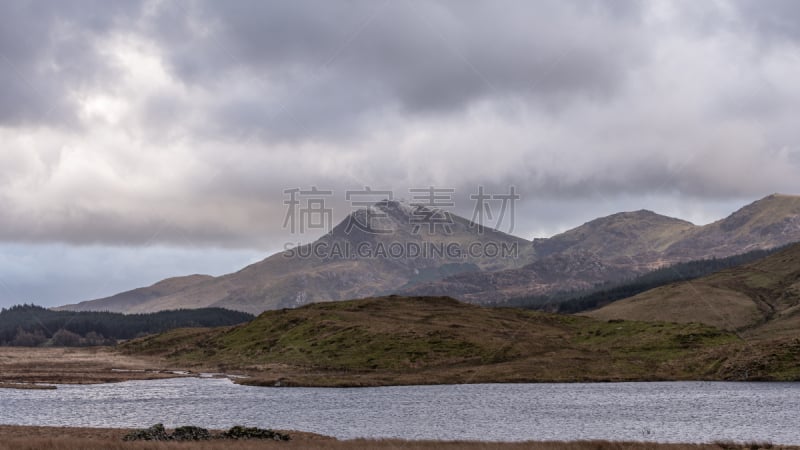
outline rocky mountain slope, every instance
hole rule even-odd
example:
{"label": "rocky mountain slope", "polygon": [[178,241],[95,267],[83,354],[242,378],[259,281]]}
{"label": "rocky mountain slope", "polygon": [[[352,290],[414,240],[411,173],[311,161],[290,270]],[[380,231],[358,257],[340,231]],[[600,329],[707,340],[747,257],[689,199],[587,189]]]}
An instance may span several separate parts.
{"label": "rocky mountain slope", "polygon": [[[748,205],[726,218],[708,225],[700,226],[645,210],[618,214],[594,220],[556,236],[531,242],[490,229],[480,229],[466,219],[453,215],[448,234],[440,228],[416,230],[411,217],[420,215],[412,206],[397,202],[383,202],[352,214],[319,240],[290,252],[279,253],[234,273],[214,278],[188,277],[182,287],[172,282],[164,292],[156,285],[106,298],[61,307],[67,309],[148,312],[166,309],[218,306],[256,313],[264,310],[299,306],[307,303],[348,299],[395,293],[414,295],[447,295],[470,302],[484,304],[562,290],[584,289],[603,282],[617,281],[677,262],[728,256],[800,241],[800,197],[775,194]],[[484,254],[470,255],[468,250],[473,243],[483,250],[489,245],[517,249],[517,258],[496,258]],[[447,248],[454,245],[458,253],[443,252],[412,255],[408,248]],[[364,229],[352,226],[353,221],[371,226]],[[400,256],[393,256],[392,248],[399,249]],[[366,249],[365,255],[359,254],[359,249]]]}
{"label": "rocky mountain slope", "polygon": [[800,197],[775,194],[750,204],[719,221],[703,226],[645,211],[621,213],[597,219],[551,238],[535,240],[533,262],[523,267],[494,273],[460,274],[417,286],[402,292],[411,295],[439,295],[448,294],[465,301],[484,304],[515,298],[540,295],[559,290],[563,291],[584,289],[602,281],[616,281],[680,262],[726,257],[758,249],[767,249],[800,241]]}
{"label": "rocky mountain slope", "polygon": [[[219,277],[190,277],[182,287],[173,282],[167,284],[171,289],[163,289],[165,282],[106,298],[60,307],[67,310],[104,310],[127,313],[216,306],[256,313],[266,310],[299,306],[309,303],[366,297],[392,292],[401,287],[465,271],[492,271],[517,267],[532,257],[531,242],[492,229],[479,227],[459,216],[451,215],[451,223],[442,223],[429,229],[426,222],[417,230],[418,221],[412,219],[436,212],[425,208],[420,209],[391,200],[355,212],[314,243],[270,256],[237,272]],[[509,256],[515,253],[518,257],[498,258],[469,250],[472,243],[509,249]]]}

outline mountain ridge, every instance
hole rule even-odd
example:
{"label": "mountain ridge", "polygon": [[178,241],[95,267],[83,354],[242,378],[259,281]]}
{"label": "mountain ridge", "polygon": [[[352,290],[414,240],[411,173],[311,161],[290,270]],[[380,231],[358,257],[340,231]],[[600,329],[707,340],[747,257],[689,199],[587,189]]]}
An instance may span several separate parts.
{"label": "mountain ridge", "polygon": [[[585,289],[600,278],[605,282],[614,282],[678,263],[704,259],[728,257],[754,250],[774,248],[800,241],[800,196],[773,194],[743,207],[724,218],[707,225],[697,225],[644,210],[614,214],[596,219],[548,239],[534,240],[535,256],[542,258],[522,268],[508,270],[503,273],[480,273],[471,278],[468,284],[456,274],[402,293],[410,295],[441,295],[445,290],[444,286],[455,288],[462,284],[471,288],[467,291],[453,293],[461,300],[480,303],[491,303],[519,297],[543,295],[558,290]],[[561,285],[540,282],[541,265],[552,255],[557,255],[566,272],[578,270],[586,259],[593,257],[603,265],[603,274],[598,277],[581,277],[577,281],[565,276],[560,281]],[[498,287],[496,279],[504,280],[504,285]],[[631,218],[638,219],[630,224]]]}
{"label": "mountain ridge", "polygon": [[[313,243],[275,254],[232,273],[199,281],[163,295],[142,297],[143,291],[137,289],[111,297],[62,306],[58,309],[107,309],[114,312],[144,312],[185,307],[222,307],[255,313],[270,309],[295,307],[314,302],[340,300],[386,294],[412,282],[422,273],[429,277],[444,268],[444,275],[456,271],[495,270],[519,266],[533,254],[530,241],[492,229],[479,226],[464,218],[454,215],[445,224],[449,230],[423,229],[415,232],[411,214],[415,212],[425,215],[438,211],[392,201],[384,201],[352,213],[330,231]],[[445,250],[448,245],[455,245],[462,253],[435,258],[423,257],[375,257],[380,248],[386,249],[396,242]],[[521,258],[498,258],[465,253],[471,242],[490,242],[516,250]],[[360,251],[354,244],[371,244],[367,257],[333,254],[333,248],[347,248],[352,252]],[[368,211],[372,211],[370,224],[375,230],[391,230],[390,234],[364,230],[364,218]],[[134,299],[125,305],[125,299]],[[347,231],[352,222],[356,224]]]}
{"label": "mountain ridge", "polygon": [[[727,217],[707,225],[698,225],[645,210],[618,213],[596,219],[550,238],[530,241],[488,228],[482,228],[462,217],[451,215],[450,233],[413,232],[412,221],[415,206],[393,201],[385,201],[354,212],[315,242],[293,249],[294,257],[283,251],[233,273],[218,277],[197,279],[180,288],[157,295],[142,296],[142,291],[134,290],[111,297],[64,306],[59,309],[106,309],[117,312],[142,312],[191,307],[223,307],[254,313],[266,310],[301,306],[308,303],[351,299],[398,293],[409,295],[450,295],[467,302],[491,304],[517,297],[546,294],[557,290],[584,289],[600,283],[618,281],[675,263],[714,257],[726,257],[756,249],[776,247],[800,240],[800,197],[774,194],[743,207]],[[518,249],[517,258],[500,258],[444,255],[436,258],[404,257],[363,257],[327,253],[318,257],[313,250],[347,244],[387,246],[394,242],[410,245],[442,245],[450,242],[464,249],[472,243],[504,245]],[[360,221],[371,216],[373,229],[353,226],[346,232],[351,220]],[[299,252],[311,250],[311,257],[297,257]],[[391,229],[389,234],[375,233],[377,229]]]}

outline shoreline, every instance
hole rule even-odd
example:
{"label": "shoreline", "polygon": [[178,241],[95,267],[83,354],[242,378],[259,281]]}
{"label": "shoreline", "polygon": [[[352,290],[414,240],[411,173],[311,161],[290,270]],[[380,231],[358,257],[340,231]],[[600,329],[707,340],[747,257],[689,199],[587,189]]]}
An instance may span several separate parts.
{"label": "shoreline", "polygon": [[167,441],[123,441],[122,437],[134,429],[121,428],[59,427],[0,425],[0,449],[84,449],[89,450],[112,449],[177,449],[194,448],[205,449],[246,450],[259,448],[327,450],[352,449],[394,449],[425,450],[442,448],[449,449],[498,450],[538,450],[542,449],[565,450],[718,450],[748,449],[800,450],[800,446],[773,445],[767,442],[668,443],[621,441],[535,441],[513,442],[461,441],[421,441],[394,439],[365,439],[339,440],[332,437],[309,432],[286,430],[275,430],[289,435],[292,439],[287,442],[264,440],[216,440],[183,442]]}
{"label": "shoreline", "polygon": [[760,378],[743,380],[706,377],[656,376],[580,376],[524,376],[518,371],[496,365],[411,371],[351,371],[317,370],[281,364],[273,364],[255,367],[221,367],[192,364],[177,366],[159,357],[133,356],[111,347],[86,347],[40,348],[0,347],[0,389],[54,389],[59,384],[98,384],[140,380],[193,377],[198,378],[228,378],[234,383],[246,386],[273,387],[344,388],[434,385],[515,383],[616,383],[639,382],[786,382],[791,380],[775,380]]}
{"label": "shoreline", "polygon": [[25,389],[43,385],[64,384],[98,384],[137,380],[147,380],[182,377],[187,375],[178,369],[169,366],[163,361],[153,358],[136,357],[123,354],[112,347],[57,347],[39,348],[17,347],[0,347],[0,388]]}

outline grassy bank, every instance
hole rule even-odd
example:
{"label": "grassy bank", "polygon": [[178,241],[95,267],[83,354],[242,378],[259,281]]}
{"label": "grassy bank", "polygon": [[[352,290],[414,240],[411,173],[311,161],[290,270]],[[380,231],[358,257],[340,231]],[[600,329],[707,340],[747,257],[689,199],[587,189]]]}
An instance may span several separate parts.
{"label": "grassy bank", "polygon": [[56,386],[52,385],[33,383],[12,383],[0,382],[0,389],[12,389],[35,390],[52,390],[57,388]]}
{"label": "grassy bank", "polygon": [[568,442],[535,442],[513,443],[412,441],[394,440],[368,440],[364,439],[341,441],[317,434],[288,431],[293,440],[286,442],[256,441],[158,442],[123,442],[122,437],[131,430],[82,428],[0,426],[0,450],[70,450],[74,449],[97,450],[192,449],[209,450],[216,449],[227,450],[276,449],[292,450],[297,449],[320,450],[400,449],[405,450],[459,449],[476,450],[635,450],[719,450],[772,448],[777,449],[798,449],[798,447],[785,447],[754,443],[684,444],[670,444],[594,441]]}
{"label": "grassy bank", "polygon": [[40,348],[0,347],[0,387],[21,388],[36,388],[42,386],[38,383],[81,384],[102,383],[141,379],[153,379],[175,377],[176,375],[166,371],[170,368],[157,358],[148,358],[122,354],[112,348],[103,347],[81,348]]}
{"label": "grassy bank", "polygon": [[706,325],[602,320],[513,309],[477,307],[445,298],[386,297],[342,302],[316,304],[296,309],[266,312],[248,324],[231,328],[178,330],[125,343],[120,349],[130,355],[162,358],[176,366],[248,373],[252,377],[242,382],[259,385],[360,386],[410,384],[500,382],[676,380],[786,380],[799,379],[793,342],[746,343],[732,333]]}

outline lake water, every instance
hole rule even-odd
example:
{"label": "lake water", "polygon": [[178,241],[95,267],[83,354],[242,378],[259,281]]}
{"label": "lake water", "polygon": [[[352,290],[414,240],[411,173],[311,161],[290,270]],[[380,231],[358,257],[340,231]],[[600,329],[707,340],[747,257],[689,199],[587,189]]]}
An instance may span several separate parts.
{"label": "lake water", "polygon": [[693,442],[727,439],[743,441],[770,441],[777,444],[800,444],[800,383],[660,382],[642,383],[507,384],[420,386],[344,389],[318,388],[271,388],[238,386],[226,379],[184,378],[97,385],[59,385],[57,390],[22,390],[0,389],[0,424],[106,427],[145,427],[161,421],[169,427],[189,424],[211,428],[226,428],[236,424],[274,428],[310,431],[342,438],[371,437],[392,437],[412,439],[474,440],[561,440],[594,439]]}

